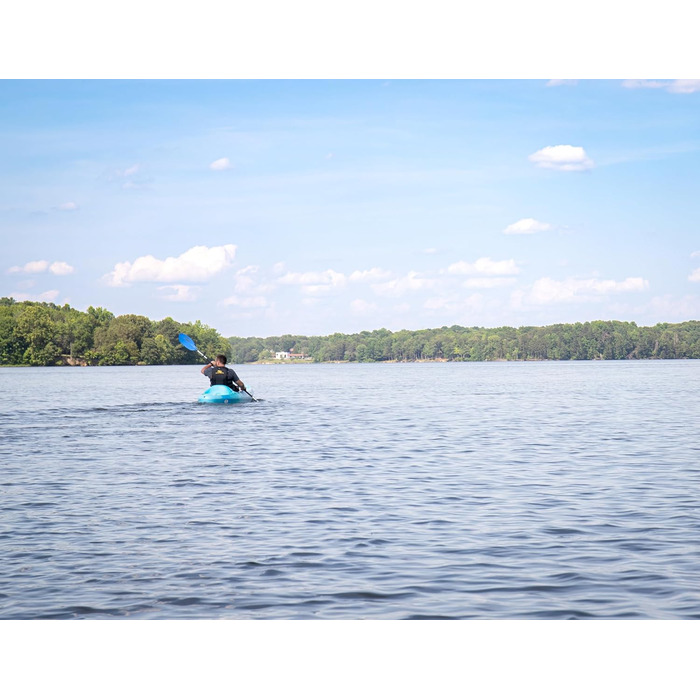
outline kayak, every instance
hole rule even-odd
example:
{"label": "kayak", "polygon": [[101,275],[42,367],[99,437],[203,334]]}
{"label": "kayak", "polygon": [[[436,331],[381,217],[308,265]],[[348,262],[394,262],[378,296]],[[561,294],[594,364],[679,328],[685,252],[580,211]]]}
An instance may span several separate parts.
{"label": "kayak", "polygon": [[215,385],[207,389],[198,399],[198,403],[225,403],[223,404],[248,402],[252,401],[252,397],[242,391],[236,392],[224,385]]}

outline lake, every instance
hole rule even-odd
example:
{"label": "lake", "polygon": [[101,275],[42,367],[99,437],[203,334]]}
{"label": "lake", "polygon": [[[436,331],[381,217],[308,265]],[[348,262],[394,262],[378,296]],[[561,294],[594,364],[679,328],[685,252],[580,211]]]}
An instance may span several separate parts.
{"label": "lake", "polygon": [[89,368],[0,368],[0,484],[0,619],[138,618],[143,619],[700,619],[700,361],[254,365],[235,368],[260,402],[237,405],[201,405],[195,400],[208,384],[196,366]]}

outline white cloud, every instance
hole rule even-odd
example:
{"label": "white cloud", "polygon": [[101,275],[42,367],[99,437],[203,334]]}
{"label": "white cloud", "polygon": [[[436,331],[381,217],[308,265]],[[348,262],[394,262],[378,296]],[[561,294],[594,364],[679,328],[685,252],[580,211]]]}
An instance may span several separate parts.
{"label": "white cloud", "polygon": [[322,295],[332,293],[337,291],[340,287],[339,285],[329,284],[320,284],[318,285],[303,285],[301,288],[302,293],[306,295],[313,295],[311,296]]}
{"label": "white cloud", "polygon": [[221,303],[226,306],[235,306],[241,308],[264,308],[268,306],[268,302],[265,296],[244,297],[233,295],[223,300]]}
{"label": "white cloud", "polygon": [[199,288],[186,285],[168,285],[158,287],[158,291],[161,292],[160,297],[162,299],[173,302],[188,302],[197,301],[199,294]]}
{"label": "white cloud", "polygon": [[66,275],[74,272],[74,268],[65,262],[60,261],[56,261],[50,264],[45,260],[27,262],[24,266],[15,266],[8,269],[9,273],[39,274],[48,271],[56,275]]}
{"label": "white cloud", "polygon": [[259,266],[251,265],[236,271],[234,290],[237,294],[252,296],[265,294],[274,290],[276,286],[275,284],[263,282],[259,281],[258,277],[260,270]]}
{"label": "white cloud", "polygon": [[508,234],[531,234],[539,232],[551,230],[552,226],[549,224],[544,222],[540,222],[532,218],[524,218],[508,226],[504,229],[503,233]]}
{"label": "white cloud", "polygon": [[620,282],[613,280],[567,278],[561,281],[546,277],[536,280],[525,300],[535,304],[545,304],[565,302],[590,301],[595,300],[610,294],[643,291],[649,287],[648,281],[640,277],[628,278]]}
{"label": "white cloud", "polygon": [[75,211],[79,209],[78,205],[75,202],[69,201],[58,205],[57,208],[62,211]]}
{"label": "white cloud", "polygon": [[124,169],[114,169],[113,171],[109,171],[106,176],[109,181],[124,179],[128,178],[140,171],[141,167],[140,164],[137,163]]}
{"label": "white cloud", "polygon": [[622,80],[623,87],[630,89],[650,89],[663,88],[669,85],[669,81],[650,80],[634,79]]}
{"label": "white cloud", "polygon": [[65,262],[60,261],[56,261],[49,266],[49,271],[54,274],[61,276],[71,274],[75,271],[72,266]]}
{"label": "white cloud", "polygon": [[298,273],[290,272],[284,275],[277,280],[280,284],[297,285],[330,285],[337,286],[344,285],[346,281],[346,276],[342,273],[337,272],[331,269],[321,272],[312,272]]}
{"label": "white cloud", "polygon": [[569,85],[570,86],[578,84],[578,80],[574,79],[552,79],[547,82],[546,87],[553,87]]}
{"label": "white cloud", "polygon": [[216,171],[222,171],[230,169],[232,167],[229,159],[225,157],[216,160],[209,164],[209,169]]}
{"label": "white cloud", "polygon": [[594,163],[587,155],[584,149],[578,146],[564,145],[558,145],[556,146],[548,146],[530,155],[529,160],[539,167],[544,168],[562,171],[581,171],[590,169],[594,167]]}
{"label": "white cloud", "polygon": [[683,297],[676,297],[668,293],[667,295],[654,297],[650,300],[648,307],[643,311],[653,316],[657,322],[662,321],[680,321],[698,318],[700,315],[700,297],[693,295],[687,295]]}
{"label": "white cloud", "polygon": [[236,245],[229,244],[209,248],[205,246],[196,246],[177,257],[169,257],[164,260],[160,260],[150,255],[140,257],[132,262],[124,262],[116,264],[113,271],[104,277],[107,284],[115,287],[126,286],[135,282],[198,282],[205,281],[223,271],[232,264],[236,251]]}
{"label": "white cloud", "polygon": [[694,282],[700,282],[700,268],[696,268],[698,269],[693,270],[689,277],[688,276],[689,281]]}
{"label": "white cloud", "polygon": [[44,260],[38,261],[31,261],[22,266],[15,266],[8,269],[8,273],[15,273],[36,274],[45,272],[49,267],[49,262]]}
{"label": "white cloud", "polygon": [[58,290],[50,290],[37,294],[14,293],[9,295],[17,301],[28,301],[53,302],[57,299],[60,293]]}
{"label": "white cloud", "polygon": [[303,294],[310,295],[320,295],[334,292],[345,287],[347,283],[347,276],[343,273],[330,269],[320,272],[311,272],[299,273],[289,272],[276,280],[279,284],[300,286]]}
{"label": "white cloud", "polygon": [[466,288],[477,289],[488,289],[514,285],[517,280],[513,277],[483,277],[481,278],[470,278],[464,281],[462,286]]}
{"label": "white cloud", "polygon": [[357,299],[351,302],[350,307],[351,312],[355,315],[365,315],[373,313],[378,309],[377,305],[375,303],[366,301],[361,299]]}
{"label": "white cloud", "polygon": [[684,80],[674,80],[667,90],[672,93],[688,94],[700,91],[700,80],[694,79],[686,79]]}
{"label": "white cloud", "polygon": [[377,295],[384,296],[400,296],[408,292],[433,288],[435,281],[421,276],[419,272],[411,271],[407,275],[383,283],[373,284],[372,288]]}
{"label": "white cloud", "polygon": [[460,296],[453,295],[449,296],[433,297],[426,300],[423,305],[423,308],[436,311],[446,311],[451,313],[462,312],[474,312],[482,310],[485,302],[483,295],[476,293],[465,298]]}
{"label": "white cloud", "polygon": [[370,282],[383,280],[391,277],[392,273],[388,271],[376,267],[369,270],[361,271],[355,271],[349,275],[349,280],[352,282]]}
{"label": "white cloud", "polygon": [[464,261],[460,261],[449,266],[447,270],[450,274],[454,274],[484,276],[500,276],[515,275],[521,272],[513,259],[498,261],[494,261],[487,257],[477,259],[474,263],[469,263]]}
{"label": "white cloud", "polygon": [[691,253],[691,258],[700,257],[700,251],[695,251]]}
{"label": "white cloud", "polygon": [[679,79],[670,81],[656,80],[624,80],[622,84],[624,88],[633,89],[666,89],[669,93],[682,94],[689,94],[700,91],[700,80],[696,79]]}
{"label": "white cloud", "polygon": [[375,283],[390,278],[392,273],[377,267],[366,270],[357,270],[348,275],[331,269],[325,271],[295,272],[288,272],[275,280],[279,284],[300,286],[303,294],[310,295],[320,295],[335,292],[346,287],[348,283]]}

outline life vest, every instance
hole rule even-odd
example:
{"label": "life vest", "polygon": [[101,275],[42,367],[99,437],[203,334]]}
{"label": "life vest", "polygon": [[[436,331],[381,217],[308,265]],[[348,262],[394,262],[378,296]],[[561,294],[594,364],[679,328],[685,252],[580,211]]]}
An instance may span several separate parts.
{"label": "life vest", "polygon": [[210,380],[210,386],[221,385],[225,385],[235,391],[239,391],[239,388],[233,384],[233,380],[229,378],[229,370],[225,367],[214,367]]}

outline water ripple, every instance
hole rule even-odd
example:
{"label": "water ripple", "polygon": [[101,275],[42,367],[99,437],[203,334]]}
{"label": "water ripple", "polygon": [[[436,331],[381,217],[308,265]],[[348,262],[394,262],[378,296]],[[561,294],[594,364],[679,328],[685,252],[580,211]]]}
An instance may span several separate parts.
{"label": "water ripple", "polygon": [[[372,619],[555,619],[700,618],[700,472],[696,434],[699,421],[700,362],[369,365],[241,368],[241,372],[265,402],[204,408],[195,402],[201,386],[197,368],[0,369],[6,391],[1,395],[0,618],[7,619],[141,618]],[[42,404],[25,399],[41,390]]]}

